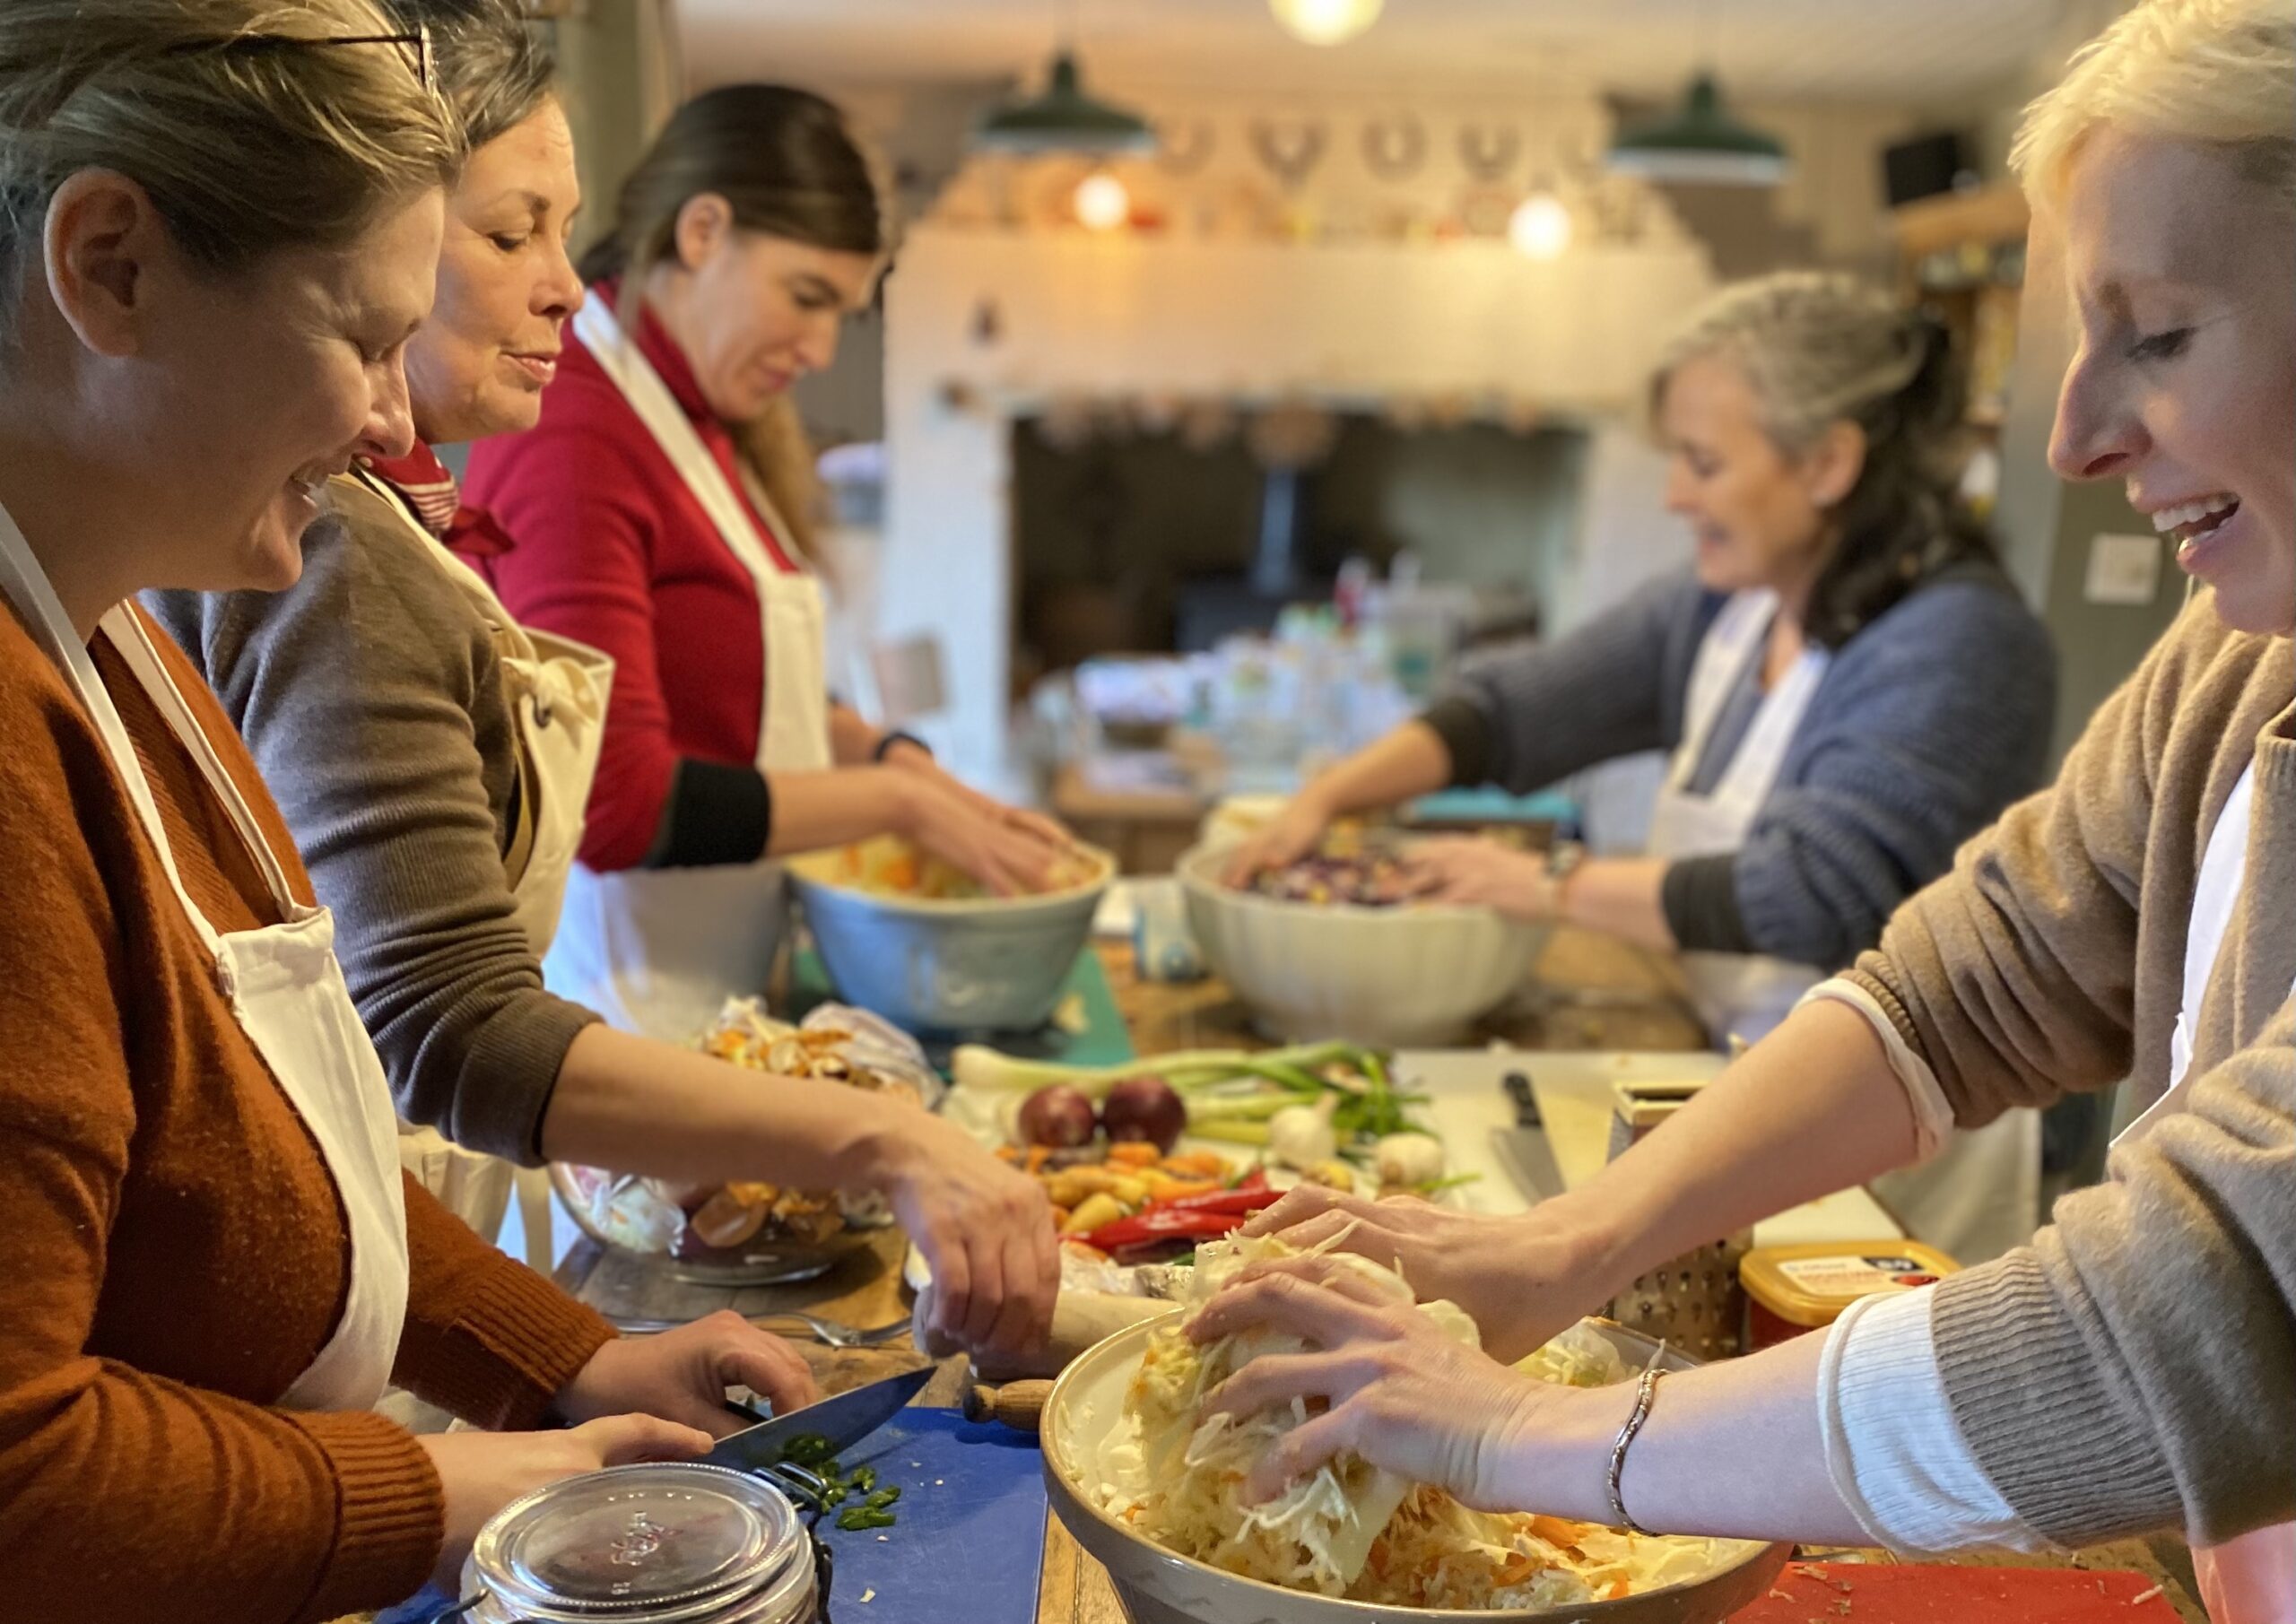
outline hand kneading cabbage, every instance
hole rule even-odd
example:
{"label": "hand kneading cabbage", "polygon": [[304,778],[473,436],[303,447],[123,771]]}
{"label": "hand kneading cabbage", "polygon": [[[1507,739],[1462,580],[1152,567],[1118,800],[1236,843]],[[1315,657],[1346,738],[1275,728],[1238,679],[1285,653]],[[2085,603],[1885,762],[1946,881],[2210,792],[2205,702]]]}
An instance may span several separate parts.
{"label": "hand kneading cabbage", "polygon": [[[1109,1432],[1098,1462],[1101,1509],[1165,1548],[1232,1573],[1299,1590],[1387,1605],[1467,1610],[1561,1606],[1617,1597],[1700,1576],[1746,1549],[1732,1541],[1641,1536],[1552,1517],[1473,1512],[1439,1489],[1411,1482],[1344,1453],[1267,1504],[1247,1506],[1242,1494],[1250,1468],[1270,1445],[1309,1418],[1302,1403],[1242,1418],[1202,1415],[1204,1398],[1256,1356],[1302,1351],[1299,1338],[1261,1331],[1196,1347],[1180,1328],[1186,1314],[1152,1335],[1119,1424]],[[1624,1379],[1629,1374],[1608,1341],[1580,1325],[1522,1361],[1518,1368],[1545,1380],[1592,1388]],[[1192,1313],[1254,1262],[1295,1255],[1295,1249],[1273,1238],[1239,1238],[1200,1247],[1184,1304]],[[1334,1258],[1401,1306],[1415,1302],[1408,1283],[1394,1270],[1344,1253]],[[1415,1305],[1447,1333],[1471,1348],[1481,1344],[1474,1320],[1449,1301]]]}

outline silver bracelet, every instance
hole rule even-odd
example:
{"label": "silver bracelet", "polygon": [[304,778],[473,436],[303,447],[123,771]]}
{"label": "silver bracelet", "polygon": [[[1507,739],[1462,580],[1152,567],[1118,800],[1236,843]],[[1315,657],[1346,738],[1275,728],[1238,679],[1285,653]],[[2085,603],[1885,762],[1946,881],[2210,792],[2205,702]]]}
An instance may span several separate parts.
{"label": "silver bracelet", "polygon": [[1655,1366],[1644,1372],[1639,1381],[1634,1409],[1613,1442],[1607,1478],[1610,1502],[1616,1526],[1647,1537],[1652,1533],[1637,1523],[1627,1510],[1622,1498],[1622,1479],[1628,1451],[1646,1422],[1652,1405],[1656,1385],[1667,1372]]}

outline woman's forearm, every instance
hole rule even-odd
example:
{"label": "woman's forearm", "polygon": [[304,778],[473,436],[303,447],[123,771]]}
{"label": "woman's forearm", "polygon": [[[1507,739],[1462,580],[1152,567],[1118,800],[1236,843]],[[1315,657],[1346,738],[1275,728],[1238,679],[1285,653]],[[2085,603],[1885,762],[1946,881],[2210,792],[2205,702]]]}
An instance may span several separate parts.
{"label": "woman's forearm", "polygon": [[833,702],[829,706],[828,730],[832,763],[840,767],[872,765],[876,761],[876,751],[883,734],[850,706]]}
{"label": "woman's forearm", "polygon": [[1667,864],[1660,858],[1598,859],[1587,860],[1559,885],[1555,893],[1555,915],[1567,923],[1614,935],[1652,951],[1673,952],[1677,945],[1663,908],[1661,893]]}
{"label": "woman's forearm", "polygon": [[594,1024],[584,1029],[569,1048],[543,1123],[542,1147],[545,1159],[694,1183],[751,1180],[851,1191],[880,1185],[888,1149],[899,1134],[895,1112],[909,1108],[902,1103],[818,1080],[757,1075],[708,1055]]}
{"label": "woman's forearm", "polygon": [[1672,1118],[1580,1188],[1535,1209],[1530,1220],[1561,1224],[1587,1239],[1589,1302],[1601,1301],[1650,1268],[1769,1217],[1914,1162],[1918,1153],[1915,1109],[1865,1017],[1839,1003],[1820,1000],[1803,1008],[1702,1090]]}
{"label": "woman's forearm", "polygon": [[[1622,1498],[1633,1521],[1655,1532],[1863,1546],[1873,1538],[1834,1488],[1828,1466],[1818,1403],[1818,1369],[1826,1338],[1809,1334],[1755,1356],[1668,1376],[1658,1383],[1648,1417],[1629,1450],[1621,1477]],[[1635,1403],[1632,1383],[1596,1393],[1561,1392],[1533,1411],[1533,1424],[1509,1441],[1504,1471],[1509,1502],[1544,1513],[1609,1524],[1617,1521],[1609,1496],[1609,1469],[1613,1445]]]}
{"label": "woman's forearm", "polygon": [[1335,817],[1370,809],[1387,807],[1443,789],[1451,781],[1452,761],[1440,735],[1425,723],[1414,720],[1405,724],[1317,776],[1302,791],[1302,799],[1311,799],[1326,816]]}
{"label": "woman's forearm", "polygon": [[909,833],[918,799],[907,777],[885,767],[871,766],[811,771],[777,771],[768,773],[772,818],[765,854],[774,857],[820,849],[887,833]]}

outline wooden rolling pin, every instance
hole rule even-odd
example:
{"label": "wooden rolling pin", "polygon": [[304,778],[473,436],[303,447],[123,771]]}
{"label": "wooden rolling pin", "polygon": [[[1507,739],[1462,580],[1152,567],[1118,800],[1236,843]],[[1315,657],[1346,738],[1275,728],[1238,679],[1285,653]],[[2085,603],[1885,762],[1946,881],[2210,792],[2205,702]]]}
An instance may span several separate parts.
{"label": "wooden rolling pin", "polygon": [[[1073,1359],[1091,1347],[1136,1323],[1170,1312],[1175,1305],[1161,1300],[1091,1291],[1063,1291],[1057,1299],[1050,1332],[1045,1345],[1029,1356],[1011,1357],[985,1352],[974,1354],[974,1372],[983,1382],[995,1383],[1057,1376]],[[931,1287],[918,1296],[913,1320],[916,1344],[931,1358],[944,1358],[962,1350],[959,1344],[931,1334],[926,1328],[934,1299]]]}
{"label": "wooden rolling pin", "polygon": [[962,1410],[967,1420],[977,1422],[994,1420],[1018,1431],[1038,1433],[1043,1411],[1052,1391],[1053,1382],[1041,1379],[1026,1379],[996,1385],[975,1385],[970,1389]]}

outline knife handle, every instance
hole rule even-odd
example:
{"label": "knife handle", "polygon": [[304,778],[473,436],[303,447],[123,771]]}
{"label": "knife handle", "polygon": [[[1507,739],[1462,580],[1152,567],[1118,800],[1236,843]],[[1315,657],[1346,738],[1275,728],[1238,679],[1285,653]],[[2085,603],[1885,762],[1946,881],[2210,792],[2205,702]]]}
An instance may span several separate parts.
{"label": "knife handle", "polygon": [[1031,1433],[1039,1432],[1043,1411],[1054,1384],[1039,1378],[1005,1383],[1000,1385],[976,1385],[969,1391],[963,1409],[967,1420],[977,1422],[994,1420],[1013,1429]]}
{"label": "knife handle", "polygon": [[1502,1084],[1515,1109],[1516,1124],[1518,1127],[1540,1127],[1544,1125],[1535,1090],[1530,1077],[1523,1070],[1511,1070],[1503,1075]]}

